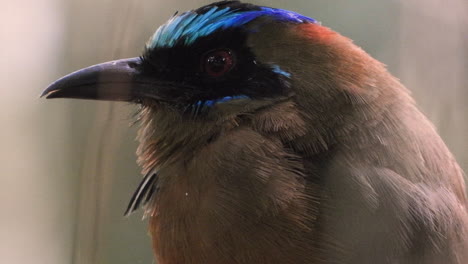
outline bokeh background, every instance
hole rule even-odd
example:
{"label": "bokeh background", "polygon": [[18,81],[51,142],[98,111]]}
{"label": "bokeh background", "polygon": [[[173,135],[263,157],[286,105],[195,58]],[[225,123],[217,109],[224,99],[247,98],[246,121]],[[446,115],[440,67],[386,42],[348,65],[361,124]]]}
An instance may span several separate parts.
{"label": "bokeh background", "polygon": [[[122,217],[126,205],[141,177],[135,161],[135,127],[129,126],[134,108],[130,104],[65,100],[46,100],[37,98],[41,90],[58,77],[82,67],[117,58],[138,56],[146,41],[156,28],[178,10],[182,11],[195,8],[211,1],[180,0],[4,0],[0,9],[0,201],[0,263],[62,264],[66,263],[87,264],[153,263],[145,222],[140,211],[128,218]],[[442,136],[464,169],[468,169],[468,32],[468,2],[464,0],[286,0],[270,1],[264,0],[251,2],[294,10],[315,18],[324,24],[351,38],[373,56],[388,65],[389,70],[411,89],[420,107],[437,126]]]}

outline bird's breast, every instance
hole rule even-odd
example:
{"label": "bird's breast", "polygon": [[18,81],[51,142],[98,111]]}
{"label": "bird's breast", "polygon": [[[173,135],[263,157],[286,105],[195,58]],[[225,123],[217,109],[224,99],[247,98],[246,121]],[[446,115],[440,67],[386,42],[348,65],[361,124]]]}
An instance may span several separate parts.
{"label": "bird's breast", "polygon": [[310,194],[302,170],[302,163],[292,158],[283,148],[279,141],[265,137],[248,128],[241,127],[230,132],[196,152],[190,160],[175,162],[160,169],[160,189],[154,201],[150,222],[150,229],[153,239],[155,253],[160,263],[299,263],[313,257],[314,216],[311,212],[316,211],[314,199]]}

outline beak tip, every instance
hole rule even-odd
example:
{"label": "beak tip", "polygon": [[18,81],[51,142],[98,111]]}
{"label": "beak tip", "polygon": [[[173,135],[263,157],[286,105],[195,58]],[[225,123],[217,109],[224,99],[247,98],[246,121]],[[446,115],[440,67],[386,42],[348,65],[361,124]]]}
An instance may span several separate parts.
{"label": "beak tip", "polygon": [[46,100],[47,99],[47,95],[50,93],[46,90],[44,90],[39,96],[39,98],[44,98],[44,96]]}
{"label": "beak tip", "polygon": [[57,83],[55,82],[51,84],[44,90],[42,92],[39,96],[39,98],[43,98],[47,99],[56,98],[53,95],[60,90],[53,84]]}

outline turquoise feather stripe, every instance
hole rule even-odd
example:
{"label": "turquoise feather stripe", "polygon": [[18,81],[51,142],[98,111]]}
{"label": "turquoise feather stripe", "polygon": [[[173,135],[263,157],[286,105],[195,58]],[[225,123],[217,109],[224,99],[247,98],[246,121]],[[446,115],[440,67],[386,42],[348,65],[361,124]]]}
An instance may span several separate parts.
{"label": "turquoise feather stripe", "polygon": [[288,78],[292,77],[291,76],[291,73],[287,72],[283,70],[277,65],[273,65],[272,68],[273,72],[274,72],[278,74],[282,75]]}
{"label": "turquoise feather stripe", "polygon": [[156,48],[165,48],[172,47],[181,40],[187,46],[192,44],[201,37],[207,36],[218,30],[239,27],[244,25],[261,16],[268,16],[276,20],[281,21],[295,23],[316,23],[316,20],[291,11],[263,7],[259,10],[245,11],[232,10],[228,7],[220,9],[219,7],[215,6],[202,15],[192,11],[186,12],[172,18],[158,29],[148,42],[147,48],[151,49]]}

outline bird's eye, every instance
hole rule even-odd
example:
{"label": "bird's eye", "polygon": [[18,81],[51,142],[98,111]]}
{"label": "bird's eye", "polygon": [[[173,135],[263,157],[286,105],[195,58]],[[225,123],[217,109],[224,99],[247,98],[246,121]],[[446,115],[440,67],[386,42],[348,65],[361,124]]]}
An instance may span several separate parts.
{"label": "bird's eye", "polygon": [[210,51],[205,54],[202,59],[202,70],[207,74],[212,77],[219,77],[227,73],[233,68],[234,64],[234,57],[232,51],[225,49],[216,50]]}

